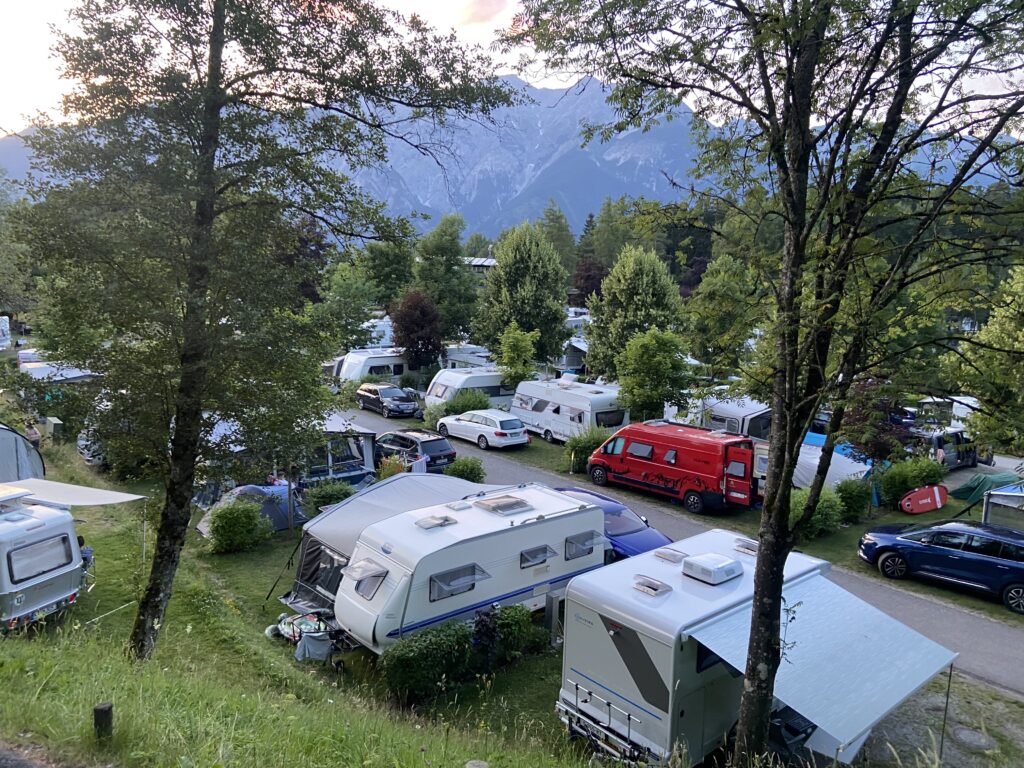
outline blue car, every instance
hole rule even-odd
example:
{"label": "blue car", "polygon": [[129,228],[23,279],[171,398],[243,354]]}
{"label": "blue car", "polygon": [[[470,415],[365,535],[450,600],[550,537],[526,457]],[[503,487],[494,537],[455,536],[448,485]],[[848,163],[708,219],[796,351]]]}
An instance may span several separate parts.
{"label": "blue car", "polygon": [[1024,614],[1024,532],[1001,526],[963,520],[951,520],[919,525],[882,525],[867,531],[859,541],[859,557],[878,568],[884,577],[894,579],[919,576],[980,590],[1000,598],[1011,611]]}
{"label": "blue car", "polygon": [[583,502],[601,507],[604,512],[604,532],[612,547],[605,556],[608,563],[643,553],[669,544],[673,541],[656,529],[650,526],[645,518],[637,515],[630,508],[611,498],[590,490],[576,487],[555,489]]}

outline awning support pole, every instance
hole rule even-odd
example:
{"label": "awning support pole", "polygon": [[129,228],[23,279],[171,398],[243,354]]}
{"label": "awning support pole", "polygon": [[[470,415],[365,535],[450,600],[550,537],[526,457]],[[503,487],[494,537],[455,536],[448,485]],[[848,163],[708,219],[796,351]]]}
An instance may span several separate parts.
{"label": "awning support pole", "polygon": [[288,569],[290,564],[295,554],[304,540],[300,539],[295,548],[282,568],[264,600],[264,604],[268,601],[275,590],[286,569]]}
{"label": "awning support pole", "polygon": [[940,740],[940,745],[938,755],[938,762],[941,767],[943,753],[949,705],[953,667],[952,662],[949,667],[946,696]]}

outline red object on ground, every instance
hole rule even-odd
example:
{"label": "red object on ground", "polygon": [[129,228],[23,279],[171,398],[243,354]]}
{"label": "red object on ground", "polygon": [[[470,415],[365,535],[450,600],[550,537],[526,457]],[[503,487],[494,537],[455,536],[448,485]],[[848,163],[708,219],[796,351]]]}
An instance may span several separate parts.
{"label": "red object on ground", "polygon": [[899,503],[899,508],[905,513],[914,515],[941,509],[948,501],[948,489],[943,485],[930,485],[913,489],[903,496]]}

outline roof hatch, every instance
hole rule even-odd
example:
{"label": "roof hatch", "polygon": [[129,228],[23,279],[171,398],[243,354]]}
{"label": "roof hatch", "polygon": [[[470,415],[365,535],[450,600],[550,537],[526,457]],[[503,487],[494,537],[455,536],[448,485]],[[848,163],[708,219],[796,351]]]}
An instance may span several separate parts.
{"label": "roof hatch", "polygon": [[669,584],[645,575],[640,574],[636,574],[634,578],[634,589],[648,595],[655,596],[666,594],[673,590]]}
{"label": "roof hatch", "polygon": [[506,516],[530,511],[534,508],[522,498],[509,495],[503,495],[475,501],[475,505],[485,510],[499,515]]}
{"label": "roof hatch", "polygon": [[423,529],[430,529],[452,525],[458,522],[457,519],[448,515],[431,515],[420,519],[416,521],[416,525]]}

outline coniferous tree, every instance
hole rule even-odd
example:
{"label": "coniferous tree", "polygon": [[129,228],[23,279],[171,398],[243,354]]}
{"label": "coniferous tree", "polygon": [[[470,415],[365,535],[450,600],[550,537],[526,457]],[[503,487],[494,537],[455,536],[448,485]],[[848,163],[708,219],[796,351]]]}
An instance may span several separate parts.
{"label": "coniferous tree", "polygon": [[550,200],[542,215],[539,225],[540,229],[559,256],[562,265],[568,277],[574,274],[577,256],[576,251],[576,242],[565,216],[554,200]]}

